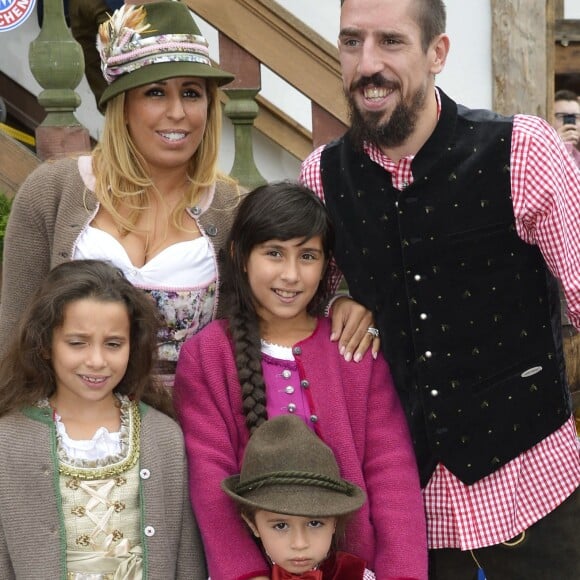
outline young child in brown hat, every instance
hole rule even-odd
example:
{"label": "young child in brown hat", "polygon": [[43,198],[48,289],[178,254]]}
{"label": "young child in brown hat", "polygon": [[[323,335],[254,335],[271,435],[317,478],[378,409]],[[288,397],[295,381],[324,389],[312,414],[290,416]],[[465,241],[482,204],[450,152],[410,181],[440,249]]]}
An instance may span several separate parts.
{"label": "young child in brown hat", "polygon": [[292,415],[284,415],[265,422],[252,435],[246,449],[240,474],[224,479],[221,487],[240,507],[242,516],[256,537],[260,539],[262,546],[272,565],[271,580],[283,580],[297,578],[312,580],[371,580],[376,576],[367,569],[364,560],[351,554],[335,550],[340,540],[340,532],[348,516],[364,504],[366,496],[361,488],[342,479],[333,453],[300,418]]}

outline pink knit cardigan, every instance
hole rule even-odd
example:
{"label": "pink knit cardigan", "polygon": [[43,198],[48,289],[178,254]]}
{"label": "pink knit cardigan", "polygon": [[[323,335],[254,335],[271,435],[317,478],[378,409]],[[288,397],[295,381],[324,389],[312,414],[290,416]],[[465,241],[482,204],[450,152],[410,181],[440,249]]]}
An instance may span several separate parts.
{"label": "pink knit cardigan", "polygon": [[[343,477],[359,485],[367,492],[368,502],[350,519],[343,549],[364,559],[380,580],[405,578],[419,580],[427,579],[427,555],[424,513],[416,465],[406,421],[386,363],[380,356],[375,362],[368,352],[360,363],[347,362],[339,355],[337,344],[329,342],[330,325],[327,319],[321,319],[312,335],[296,345],[301,347],[301,354],[295,355],[303,379],[308,379],[318,420],[317,429],[319,435],[334,451]],[[248,435],[243,416],[241,393],[226,321],[215,321],[188,340],[182,348],[177,368],[174,391],[177,413],[184,432],[189,465],[190,496],[203,539],[212,580],[241,580],[268,574],[268,565],[240,517],[236,505],[221,491],[220,482],[226,477],[239,473]]]}

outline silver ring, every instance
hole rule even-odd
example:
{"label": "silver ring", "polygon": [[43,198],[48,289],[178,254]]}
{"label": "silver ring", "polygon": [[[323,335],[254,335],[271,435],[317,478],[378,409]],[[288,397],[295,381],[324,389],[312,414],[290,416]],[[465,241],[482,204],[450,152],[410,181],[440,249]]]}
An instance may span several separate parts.
{"label": "silver ring", "polygon": [[367,333],[371,334],[374,338],[378,338],[379,336],[379,330],[375,327],[370,326],[367,330]]}

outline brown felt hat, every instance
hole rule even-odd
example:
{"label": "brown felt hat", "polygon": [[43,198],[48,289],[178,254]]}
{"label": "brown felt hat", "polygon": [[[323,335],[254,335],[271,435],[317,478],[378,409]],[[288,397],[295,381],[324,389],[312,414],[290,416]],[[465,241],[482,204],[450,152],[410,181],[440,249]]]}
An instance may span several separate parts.
{"label": "brown felt hat", "polygon": [[245,451],[241,474],[230,477],[222,481],[222,489],[239,504],[244,506],[282,514],[310,517],[328,517],[344,515],[356,511],[365,503],[366,495],[361,488],[342,479],[333,453],[300,418],[292,415],[283,415],[263,423],[252,435]]}
{"label": "brown felt hat", "polygon": [[166,0],[139,5],[124,5],[113,13],[109,19],[100,25],[97,37],[97,48],[100,55],[103,75],[109,85],[105,90],[99,102],[101,107],[115,96],[130,89],[175,77],[193,77],[214,79],[219,86],[230,82],[234,79],[234,75],[213,66],[209,56],[208,45],[193,18],[192,13],[186,5],[176,1]]}

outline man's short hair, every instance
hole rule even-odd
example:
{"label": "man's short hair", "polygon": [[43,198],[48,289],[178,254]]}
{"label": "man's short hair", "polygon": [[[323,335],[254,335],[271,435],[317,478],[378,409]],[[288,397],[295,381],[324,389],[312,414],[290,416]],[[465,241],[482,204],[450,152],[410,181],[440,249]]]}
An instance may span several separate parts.
{"label": "man's short hair", "polygon": [[578,101],[578,95],[574,92],[570,90],[564,90],[560,90],[555,93],[554,100],[555,102],[562,101]]}
{"label": "man's short hair", "polygon": [[[446,29],[446,9],[443,0],[414,0],[415,4],[416,17],[416,21],[421,31],[421,41],[423,52],[426,52],[432,40],[437,36],[444,33]],[[346,0],[340,0],[341,8]]]}

